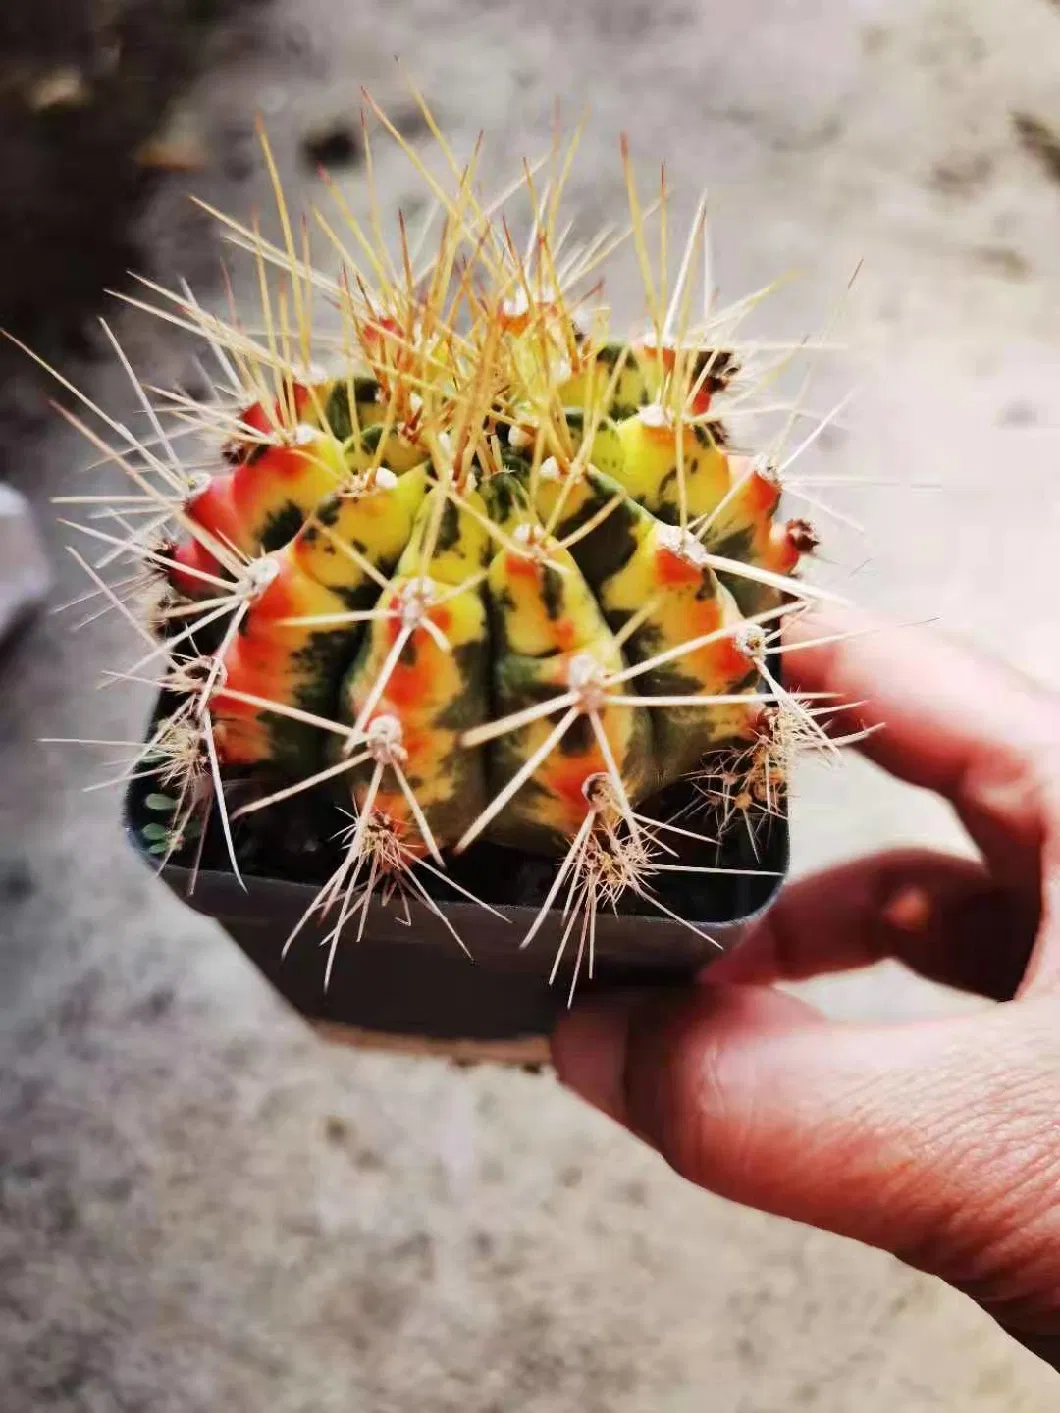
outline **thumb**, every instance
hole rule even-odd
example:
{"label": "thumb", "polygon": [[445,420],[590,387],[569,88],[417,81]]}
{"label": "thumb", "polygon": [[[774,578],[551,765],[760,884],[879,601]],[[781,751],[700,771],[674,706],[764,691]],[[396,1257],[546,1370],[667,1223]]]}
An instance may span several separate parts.
{"label": "thumb", "polygon": [[[1056,1155],[1049,1140],[1058,1061],[1055,1014],[1034,1016],[1035,1006],[997,1008],[986,1014],[896,1027],[834,1024],[791,996],[762,987],[704,986],[678,996],[614,995],[583,1006],[561,1022],[552,1045],[560,1079],[650,1143],[686,1178],[733,1200],[877,1245],[950,1280],[986,1302],[1008,1299],[1005,1280],[1034,1281],[1033,1268],[1060,1263],[1060,1230],[1043,1243],[1042,1221],[1054,1226]],[[1040,1272],[1054,1300],[1060,1287],[1060,1269]]]}

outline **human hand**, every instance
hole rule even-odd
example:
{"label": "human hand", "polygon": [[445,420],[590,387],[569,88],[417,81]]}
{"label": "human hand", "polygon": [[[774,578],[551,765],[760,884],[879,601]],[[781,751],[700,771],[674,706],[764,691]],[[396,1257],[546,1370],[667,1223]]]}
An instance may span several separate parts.
{"label": "human hand", "polygon": [[[818,613],[792,621],[788,642],[809,644],[786,657],[791,685],[861,703],[843,726],[885,724],[861,748],[885,770],[949,799],[977,845],[982,863],[912,849],[859,860],[793,884],[737,949],[709,967],[700,984],[678,993],[617,995],[586,1002],[561,1021],[552,1044],[557,1073],[567,1085],[653,1146],[684,1177],[730,1199],[879,1246],[971,1295],[1008,1330],[1052,1362],[1060,1348],[1060,703],[1014,674],[939,638],[909,630],[873,633],[814,647],[816,639],[872,626],[859,617]],[[886,956],[928,977],[1004,1003],[972,1014],[893,1025],[834,1022],[771,984],[869,965]]]}

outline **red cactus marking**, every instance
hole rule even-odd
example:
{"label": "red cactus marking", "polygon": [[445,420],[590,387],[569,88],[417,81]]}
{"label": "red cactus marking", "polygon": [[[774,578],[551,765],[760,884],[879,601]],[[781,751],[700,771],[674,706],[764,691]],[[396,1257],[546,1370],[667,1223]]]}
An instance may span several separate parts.
{"label": "red cactus marking", "polygon": [[[269,475],[275,476],[278,480],[288,480],[296,478],[312,460],[311,456],[304,451],[294,447],[278,446],[265,450],[261,457],[256,459],[249,469],[257,478],[262,479]],[[237,485],[240,478],[237,472]]]}
{"label": "red cactus marking", "polygon": [[[396,715],[401,716],[402,710],[418,707],[431,700],[433,688],[444,672],[448,657],[425,628],[417,628],[411,636],[408,647],[393,667],[386,685],[385,698],[393,704]],[[430,614],[431,621],[444,633],[451,620],[447,611],[435,609]],[[402,631],[400,621],[395,619],[388,622],[388,636],[392,645]]]}
{"label": "red cactus marking", "polygon": [[170,558],[194,572],[185,574],[178,568],[170,568],[169,573],[170,584],[180,593],[190,598],[200,598],[214,595],[218,587],[201,578],[198,574],[207,574],[217,577],[224,577],[225,571],[212,554],[195,539],[173,548]]}
{"label": "red cactus marking", "polygon": [[296,570],[287,559],[279,559],[278,572],[260,593],[246,618],[245,636],[249,639],[271,639],[278,620],[298,616],[301,608],[297,595]]}
{"label": "red cactus marking", "polygon": [[[637,357],[643,361],[660,361],[664,375],[673,373],[676,365],[677,347],[671,343],[661,345],[649,341],[636,345]],[[710,388],[704,384],[693,394],[689,409],[692,415],[697,417],[706,415],[711,406],[712,394]]]}
{"label": "red cactus marking", "polygon": [[285,497],[289,496],[297,502],[297,483],[301,477],[314,472],[316,465],[312,452],[296,446],[275,445],[263,449],[260,454],[241,463],[232,474],[231,499],[236,511],[245,524],[255,525],[263,513],[268,513],[270,498],[276,496]]}
{"label": "red cactus marking", "polygon": [[189,519],[198,524],[224,542],[243,547],[245,532],[239,512],[234,499],[234,478],[231,472],[206,479],[192,493],[185,502],[185,511]]}
{"label": "red cactus marking", "polygon": [[362,342],[369,347],[381,344],[385,338],[396,336],[401,337],[403,333],[402,327],[399,322],[389,316],[373,317],[371,323],[365,324],[362,333]]}
{"label": "red cactus marking", "polygon": [[732,637],[728,636],[703,648],[700,652],[692,655],[706,666],[705,680],[723,687],[731,686],[743,680],[748,675],[748,663],[746,657],[738,651]]}
{"label": "red cactus marking", "polygon": [[310,389],[296,382],[291,385],[290,399],[276,400],[267,405],[260,400],[247,407],[240,415],[240,421],[251,430],[265,436],[273,436],[277,427],[290,425],[292,419],[298,421],[311,401]]}

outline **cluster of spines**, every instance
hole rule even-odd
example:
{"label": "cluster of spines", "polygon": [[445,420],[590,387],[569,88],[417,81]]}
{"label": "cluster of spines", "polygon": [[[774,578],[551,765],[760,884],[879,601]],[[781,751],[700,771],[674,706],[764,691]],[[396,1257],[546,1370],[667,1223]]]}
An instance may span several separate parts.
{"label": "cluster of spines", "polygon": [[[127,366],[150,429],[144,437],[100,413],[120,445],[83,430],[130,474],[136,493],[81,530],[105,544],[104,561],[137,565],[116,587],[86,562],[97,592],[145,631],[127,599],[148,607],[147,651],[121,676],[158,682],[176,702],[137,766],[174,794],[172,835],[155,849],[166,858],[216,805],[238,876],[229,808],[232,769],[266,763],[286,777],[237,811],[254,812],[341,779],[352,788],[341,864],[305,917],[331,913],[330,956],[352,917],[363,932],[370,899],[417,899],[440,912],[416,869],[445,872],[445,851],[465,849],[483,834],[555,853],[557,874],[527,942],[554,908],[565,918],[560,941],[592,964],[597,907],[616,907],[627,890],[651,898],[650,878],[674,863],[666,832],[713,843],[701,830],[650,818],[640,803],[677,776],[691,777],[715,826],[780,812],[794,744],[824,739],[814,708],[786,693],[770,668],[782,616],[817,593],[792,574],[817,540],[807,521],[775,518],[788,466],[825,423],[778,465],[799,409],[793,408],[774,453],[752,460],[729,450],[722,418],[742,410],[734,336],[746,306],[715,315],[704,202],[699,206],[672,289],[666,287],[666,190],[659,199],[661,262],[655,274],[629,156],[630,228],[566,250],[557,207],[571,155],[553,151],[549,184],[539,194],[533,167],[491,204],[477,196],[474,158],[462,167],[435,129],[455,184],[447,192],[408,147],[436,199],[437,241],[428,257],[400,223],[398,257],[339,200],[343,234],[323,215],[317,221],[343,260],[338,281],[313,271],[306,226],[299,243],[277,182],[283,245],[221,218],[258,264],[263,333],[205,311],[186,289],[150,308],[207,340],[221,370],[221,389],[208,405],[174,393],[155,405]],[[651,326],[631,342],[611,342],[605,311],[581,294],[618,241],[632,237],[642,267]],[[531,240],[519,251],[503,212],[518,192],[531,204]],[[174,447],[192,433],[211,439],[222,466],[195,468]],[[339,334],[317,337],[311,317],[321,295],[339,311]],[[474,754],[487,744],[501,763],[499,786],[490,792]],[[692,319],[693,266],[704,261],[702,319]],[[340,366],[330,377],[312,367],[318,351]]]}

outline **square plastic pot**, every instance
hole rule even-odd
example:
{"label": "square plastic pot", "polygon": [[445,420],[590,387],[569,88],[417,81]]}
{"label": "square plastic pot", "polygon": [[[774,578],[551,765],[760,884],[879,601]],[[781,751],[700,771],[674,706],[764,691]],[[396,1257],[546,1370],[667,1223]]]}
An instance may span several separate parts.
{"label": "square plastic pot", "polygon": [[[556,864],[495,846],[475,846],[461,862],[460,882],[499,913],[489,913],[424,874],[420,877],[472,956],[463,953],[443,921],[423,904],[411,903],[409,925],[400,906],[372,903],[362,939],[340,939],[328,988],[323,985],[331,917],[309,919],[284,957],[285,943],[315,898],[320,884],[244,871],[242,886],[229,867],[205,866],[194,875],[185,863],[160,864],[148,852],[140,830],[153,817],[143,804],[152,782],[135,780],[125,799],[125,828],[130,843],[171,890],[198,913],[215,919],[292,1007],[313,1024],[350,1043],[446,1056],[459,1061],[489,1060],[536,1065],[547,1060],[547,1037],[568,999],[579,928],[569,940],[554,985],[548,981],[565,924],[554,910],[526,949],[519,945],[546,897]],[[695,925],[697,932],[628,894],[616,914],[599,911],[592,977],[583,956],[577,994],[619,987],[681,985],[736,943],[747,924],[768,908],[787,874],[789,851],[787,817],[764,818],[753,842],[741,824],[732,827],[721,850],[671,835],[666,843],[680,846],[682,863],[747,870],[736,874],[657,873],[650,883],[664,905]]]}

